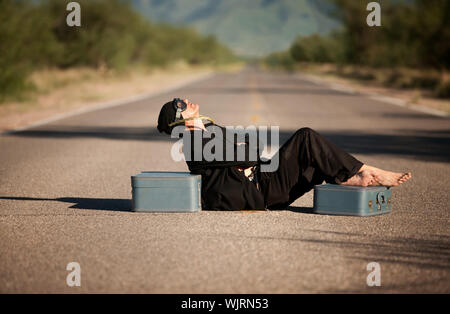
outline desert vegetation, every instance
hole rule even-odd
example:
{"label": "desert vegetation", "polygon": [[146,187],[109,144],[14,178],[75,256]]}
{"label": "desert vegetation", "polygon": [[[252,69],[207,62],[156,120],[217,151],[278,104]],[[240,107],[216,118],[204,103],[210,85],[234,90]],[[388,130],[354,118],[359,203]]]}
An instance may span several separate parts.
{"label": "desert vegetation", "polygon": [[66,70],[91,68],[101,72],[112,71],[123,71],[138,66],[153,68],[167,67],[181,62],[191,65],[219,65],[235,60],[231,51],[220,43],[212,36],[202,36],[192,29],[153,23],[136,12],[127,1],[115,0],[79,0],[82,10],[82,27],[69,27],[66,23],[66,17],[69,12],[65,9],[68,2],[56,0],[0,0],[0,103],[8,99],[17,99],[36,89],[36,73],[50,69]]}
{"label": "desert vegetation", "polygon": [[439,0],[419,0],[401,1],[387,0],[381,2],[382,13],[381,18],[382,23],[380,27],[369,27],[366,22],[366,18],[369,12],[365,9],[368,2],[364,1],[342,0],[329,0],[335,5],[330,14],[342,23],[342,27],[326,35],[315,34],[298,38],[291,44],[290,49],[273,53],[266,57],[264,63],[270,67],[279,67],[291,70],[304,67],[310,64],[329,64],[328,71],[338,75],[368,82],[373,82],[392,87],[408,89],[419,88],[429,91],[434,97],[450,98],[450,2]]}

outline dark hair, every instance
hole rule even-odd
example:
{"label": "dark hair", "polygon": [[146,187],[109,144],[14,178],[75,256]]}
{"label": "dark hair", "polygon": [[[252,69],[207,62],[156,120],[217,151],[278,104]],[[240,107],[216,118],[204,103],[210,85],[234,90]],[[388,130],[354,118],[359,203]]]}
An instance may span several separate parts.
{"label": "dark hair", "polygon": [[158,119],[158,125],[157,127],[160,133],[164,132],[165,133],[169,135],[171,134],[173,127],[169,127],[169,124],[173,123],[175,121],[176,117],[176,111],[173,105],[172,101],[165,104],[164,105],[161,109]]}

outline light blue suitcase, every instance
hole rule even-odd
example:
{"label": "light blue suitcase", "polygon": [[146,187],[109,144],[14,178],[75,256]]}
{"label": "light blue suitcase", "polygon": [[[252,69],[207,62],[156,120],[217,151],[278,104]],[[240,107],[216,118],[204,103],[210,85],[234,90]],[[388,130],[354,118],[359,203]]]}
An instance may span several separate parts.
{"label": "light blue suitcase", "polygon": [[369,187],[365,187],[347,186],[331,184],[325,184],[323,185],[318,185],[314,187],[314,212],[320,214],[359,216],[371,216],[390,213],[392,204],[392,189],[383,186]]}
{"label": "light blue suitcase", "polygon": [[139,212],[196,212],[201,210],[201,175],[192,175],[187,172],[142,172],[142,173],[131,177],[132,189],[132,207],[134,211]]}

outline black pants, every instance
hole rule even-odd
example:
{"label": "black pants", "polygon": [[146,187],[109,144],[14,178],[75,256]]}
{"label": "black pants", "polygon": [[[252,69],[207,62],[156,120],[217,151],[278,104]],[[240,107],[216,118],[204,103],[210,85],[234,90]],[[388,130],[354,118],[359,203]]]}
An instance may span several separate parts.
{"label": "black pants", "polygon": [[270,209],[274,209],[285,208],[301,196],[312,189],[315,186],[324,182],[338,184],[346,181],[351,177],[356,174],[363,164],[352,156],[335,145],[310,128],[302,128],[295,133],[280,149],[277,153],[279,160],[279,167],[276,172],[268,173],[261,173],[259,177],[261,189],[264,194],[266,207]]}

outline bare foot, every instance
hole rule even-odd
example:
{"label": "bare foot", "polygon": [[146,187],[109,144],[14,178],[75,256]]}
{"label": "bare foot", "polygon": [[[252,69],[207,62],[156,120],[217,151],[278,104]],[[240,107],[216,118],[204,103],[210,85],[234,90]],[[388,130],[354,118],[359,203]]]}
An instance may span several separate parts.
{"label": "bare foot", "polygon": [[345,182],[341,183],[341,185],[358,186],[366,187],[369,186],[385,186],[392,187],[397,186],[407,181],[411,178],[411,173],[399,173],[387,171],[377,168],[365,165],[363,165],[358,173]]}
{"label": "bare foot", "polygon": [[365,169],[361,170],[355,175],[345,182],[341,183],[341,185],[358,186],[366,187],[369,186],[378,185],[378,184],[371,172]]}
{"label": "bare foot", "polygon": [[383,186],[394,187],[399,185],[407,181],[412,177],[411,173],[400,173],[392,172],[373,167],[365,165],[360,169],[363,171],[368,171],[372,175],[374,179],[378,184]]}

